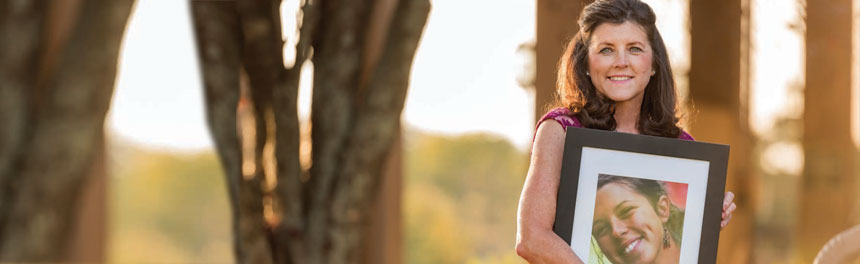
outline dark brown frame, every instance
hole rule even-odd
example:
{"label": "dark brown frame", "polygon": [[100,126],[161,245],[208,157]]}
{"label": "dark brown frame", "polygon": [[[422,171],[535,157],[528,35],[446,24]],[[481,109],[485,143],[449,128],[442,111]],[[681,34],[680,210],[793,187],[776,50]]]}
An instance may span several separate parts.
{"label": "dark brown frame", "polygon": [[707,264],[712,264],[716,262],[725,185],[729,153],[729,145],[724,145],[668,138],[572,127],[567,127],[565,145],[558,193],[554,231],[558,235],[570,246],[571,239],[581,163],[582,149],[584,147],[631,152],[705,161],[709,161],[708,177],[702,226],[701,231],[698,263]]}

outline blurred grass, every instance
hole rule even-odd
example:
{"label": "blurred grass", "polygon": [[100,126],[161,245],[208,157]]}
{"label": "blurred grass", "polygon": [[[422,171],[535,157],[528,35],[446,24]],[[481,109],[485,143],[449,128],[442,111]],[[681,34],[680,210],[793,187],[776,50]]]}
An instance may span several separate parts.
{"label": "blurred grass", "polygon": [[112,146],[109,167],[112,173],[108,197],[108,236],[107,261],[111,263],[190,263],[194,262],[215,263],[231,263],[233,259],[229,211],[223,173],[214,153],[210,151],[194,153],[173,153],[163,150],[145,149],[140,147],[119,143]]}
{"label": "blurred grass", "polygon": [[433,135],[407,131],[404,152],[404,219],[405,263],[522,263],[521,259],[515,254],[516,214],[518,200],[528,165],[528,154],[517,149],[509,142],[499,136],[487,134],[471,134],[456,136]]}
{"label": "blurred grass", "polygon": [[[404,153],[403,219],[404,223],[404,263],[523,263],[514,251],[517,203],[528,164],[528,155],[499,136],[484,134],[473,134],[457,136],[443,136],[406,131]],[[109,166],[112,176],[109,189],[108,263],[232,263],[232,239],[226,189],[221,168],[214,153],[208,151],[193,153],[174,153],[166,150],[150,149],[125,143],[113,143]]]}

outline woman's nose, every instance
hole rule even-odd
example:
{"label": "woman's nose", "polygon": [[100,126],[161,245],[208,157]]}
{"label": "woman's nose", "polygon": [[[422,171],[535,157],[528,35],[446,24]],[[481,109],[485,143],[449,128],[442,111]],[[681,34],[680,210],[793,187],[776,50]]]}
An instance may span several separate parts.
{"label": "woman's nose", "polygon": [[622,68],[628,66],[628,60],[627,55],[623,52],[618,52],[615,58],[614,64],[613,66],[617,68]]}
{"label": "woman's nose", "polygon": [[627,233],[628,229],[627,229],[626,225],[617,219],[613,219],[612,221],[611,219],[611,225],[612,231],[614,236],[618,237],[623,235]]}

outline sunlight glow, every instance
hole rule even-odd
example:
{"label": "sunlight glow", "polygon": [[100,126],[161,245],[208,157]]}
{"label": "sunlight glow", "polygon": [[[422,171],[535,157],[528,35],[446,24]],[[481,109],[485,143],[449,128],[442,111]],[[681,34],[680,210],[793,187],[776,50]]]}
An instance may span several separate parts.
{"label": "sunlight glow", "polygon": [[[303,63],[301,72],[298,95],[298,101],[297,103],[300,126],[300,142],[299,151],[300,165],[303,170],[308,170],[312,164],[311,158],[312,150],[310,116],[311,102],[313,91],[312,86],[313,76],[313,64],[310,60]],[[303,174],[303,176],[307,176],[309,174]]]}
{"label": "sunlight glow", "polygon": [[853,0],[853,7],[852,44],[853,49],[852,68],[852,79],[851,83],[852,91],[851,95],[853,98],[851,108],[851,136],[854,143],[855,147],[860,148],[860,0]]}
{"label": "sunlight glow", "polygon": [[111,130],[107,135],[156,148],[196,151],[211,148],[212,144],[205,119],[202,87],[191,23],[189,5],[187,1],[154,0],[142,0],[137,2],[130,16],[120,53],[119,66],[111,107],[108,114],[107,125]]}
{"label": "sunlight glow", "polygon": [[[690,53],[691,45],[689,29],[689,1],[685,0],[642,0],[651,6],[657,17],[656,25],[663,39],[667,49],[670,62],[674,75],[677,95],[679,102],[688,102],[689,94],[689,87]],[[680,124],[682,128],[688,131],[690,130],[689,123],[683,120]],[[686,112],[690,110],[688,105],[683,105],[688,108],[681,110]]]}
{"label": "sunlight glow", "polygon": [[[534,0],[517,0],[501,5],[491,0],[457,1],[434,0],[430,16],[416,54],[403,116],[404,126],[434,133],[451,134],[482,132],[502,135],[521,149],[527,149],[532,137],[534,93],[519,86],[516,79],[519,74],[517,49],[520,44],[535,40],[536,4]],[[151,147],[196,151],[211,148],[212,144],[206,124],[202,88],[195,48],[188,1],[140,0],[131,17],[122,51],[116,91],[108,123],[112,134]],[[686,93],[686,72],[689,67],[689,47],[687,2],[680,0],[647,0],[659,15],[658,25],[670,50],[670,58],[678,77],[679,92]],[[282,33],[284,37],[284,64],[288,67],[294,65],[297,20],[292,17],[299,12],[300,1],[285,1],[280,7],[282,14]],[[312,65],[305,61],[299,89],[299,117],[304,127],[310,116]],[[481,10],[494,5],[493,11],[481,13],[481,19],[475,20],[475,10]]]}
{"label": "sunlight glow", "polygon": [[519,73],[514,65],[517,61],[517,50],[520,44],[534,39],[536,27],[536,8],[534,0],[507,1],[503,4],[493,0],[447,1],[437,0],[432,2],[432,8],[413,63],[408,94],[403,112],[404,126],[434,133],[451,134],[486,132],[503,135],[521,150],[525,150],[531,141],[533,124],[534,95],[518,85],[517,78]]}
{"label": "sunlight glow", "polygon": [[298,30],[299,25],[300,26],[301,17],[300,6],[302,1],[282,1],[280,5],[282,39],[284,40],[283,53],[283,63],[286,68],[292,68],[295,64],[296,51],[295,47],[300,37]]}
{"label": "sunlight glow", "polygon": [[777,175],[799,176],[802,172],[804,161],[803,149],[800,143],[794,142],[778,142],[766,146],[761,156],[760,155],[762,169],[767,173]]}
{"label": "sunlight glow", "polygon": [[796,1],[769,0],[751,0],[752,12],[750,20],[751,26],[751,43],[750,54],[751,58],[750,77],[751,88],[750,95],[750,127],[754,133],[761,136],[768,133],[774,129],[774,122],[780,118],[800,118],[803,112],[803,88],[805,84],[805,51],[804,42],[805,26]]}
{"label": "sunlight glow", "polygon": [[689,91],[689,81],[688,74],[690,67],[690,48],[691,44],[689,30],[689,1],[685,0],[642,0],[651,6],[657,16],[656,25],[662,37],[667,48],[671,66],[675,75],[676,89],[679,95],[679,99],[683,101],[688,97]]}

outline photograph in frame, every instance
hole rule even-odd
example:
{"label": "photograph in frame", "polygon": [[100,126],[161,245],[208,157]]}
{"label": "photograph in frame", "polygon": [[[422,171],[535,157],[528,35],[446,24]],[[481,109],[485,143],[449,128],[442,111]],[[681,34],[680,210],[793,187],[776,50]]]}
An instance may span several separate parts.
{"label": "photograph in frame", "polygon": [[[603,264],[608,263],[633,263],[652,262],[658,251],[670,259],[680,259],[688,184],[684,183],[606,174],[599,174],[591,233],[591,244],[587,263]],[[656,263],[678,263],[678,261],[669,261],[663,260]]]}
{"label": "photograph in frame", "polygon": [[587,263],[715,263],[719,233],[729,148],[725,145],[570,127],[567,132],[558,196],[554,231],[568,243],[573,251]]}

